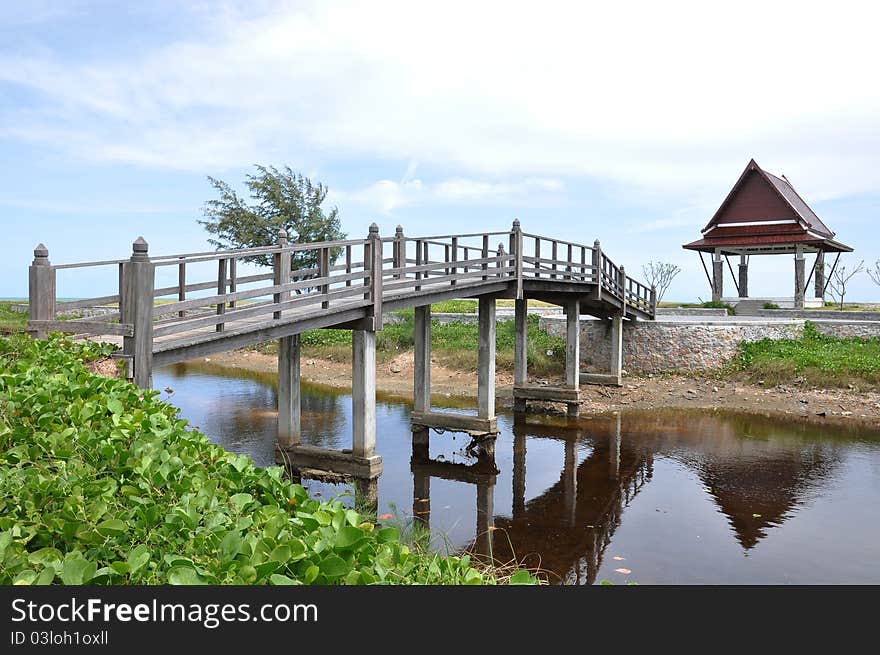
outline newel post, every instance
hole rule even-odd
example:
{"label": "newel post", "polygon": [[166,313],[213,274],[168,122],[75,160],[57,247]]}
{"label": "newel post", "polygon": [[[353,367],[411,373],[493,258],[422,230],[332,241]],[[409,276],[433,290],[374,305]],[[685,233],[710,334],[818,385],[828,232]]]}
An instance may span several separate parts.
{"label": "newel post", "polygon": [[[288,235],[285,229],[280,229],[277,234],[277,242],[279,249],[274,255],[273,260],[274,278],[272,283],[276,286],[287,284],[290,282],[291,261],[291,252],[286,250],[288,243]],[[273,301],[276,305],[290,298],[290,290],[273,294]],[[273,318],[277,320],[281,318],[281,311],[273,312]]]}
{"label": "newel post", "polygon": [[618,284],[620,289],[621,299],[621,308],[624,313],[627,303],[627,277],[625,272],[625,268],[622,264],[619,268],[619,275]]}
{"label": "newel post", "polygon": [[602,252],[599,239],[595,239],[592,251],[592,258],[593,276],[596,283],[601,287],[602,283]]}
{"label": "newel post", "polygon": [[151,262],[148,253],[148,245],[142,236],[133,241],[131,257],[125,265],[124,275],[125,287],[122,322],[133,326],[133,336],[123,338],[123,352],[129,359],[134,383],[141,388],[147,389],[151,387],[153,348],[153,321],[155,265]]}
{"label": "newel post", "polygon": [[[56,297],[56,275],[54,267],[50,264],[48,250],[44,244],[40,243],[34,250],[34,259],[29,268],[29,321],[49,321],[54,320],[56,311],[55,307]],[[36,329],[28,331],[30,335],[36,338],[45,338],[46,330]]]}
{"label": "newel post", "polygon": [[518,219],[514,219],[510,233],[509,244],[510,255],[514,255],[514,270],[511,276],[515,277],[515,299],[523,299],[523,240],[520,222]]}
{"label": "newel post", "polygon": [[657,298],[657,294],[656,287],[652,285],[650,293],[650,300],[651,314],[656,315]]}
{"label": "newel post", "polygon": [[379,236],[379,226],[375,223],[371,223],[367,240],[369,248],[369,261],[368,265],[370,274],[370,285],[369,298],[372,302],[372,312],[376,329],[381,329],[382,321],[382,297],[383,275],[383,251],[382,242]]}

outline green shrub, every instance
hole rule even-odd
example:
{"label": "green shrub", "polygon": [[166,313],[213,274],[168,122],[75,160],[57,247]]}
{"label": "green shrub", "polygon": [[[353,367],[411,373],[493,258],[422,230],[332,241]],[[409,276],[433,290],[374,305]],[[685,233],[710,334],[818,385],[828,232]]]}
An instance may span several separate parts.
{"label": "green shrub", "polygon": [[727,303],[719,301],[705,301],[700,304],[701,308],[705,308],[726,309],[729,316],[730,315],[735,315],[735,310],[733,306]]}
{"label": "green shrub", "polygon": [[[70,342],[57,336],[40,341],[21,335],[0,339],[0,584],[184,584],[207,583],[231,584],[496,583],[488,572],[473,567],[468,556],[446,557],[412,550],[401,543],[397,529],[370,521],[338,501],[322,502],[310,499],[303,488],[284,479],[282,467],[256,468],[248,457],[229,453],[178,418],[176,408],[158,400],[158,392],[144,391],[123,380],[90,375],[82,361],[107,354],[108,347]],[[521,573],[510,581],[532,581],[532,577]]]}
{"label": "green shrub", "polygon": [[763,309],[772,310],[776,310],[780,309],[780,307],[777,303],[767,302],[763,304]]}

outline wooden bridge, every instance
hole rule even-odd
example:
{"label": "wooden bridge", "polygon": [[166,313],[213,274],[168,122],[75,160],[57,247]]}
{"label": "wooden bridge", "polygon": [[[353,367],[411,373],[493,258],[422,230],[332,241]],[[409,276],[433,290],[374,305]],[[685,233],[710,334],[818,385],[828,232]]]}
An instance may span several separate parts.
{"label": "wooden bridge", "polygon": [[[144,389],[151,386],[152,368],[273,340],[279,340],[279,453],[308,468],[324,468],[363,477],[378,475],[382,462],[375,452],[375,333],[381,329],[385,312],[415,308],[414,427],[434,427],[488,435],[495,434],[495,305],[498,298],[515,299],[515,406],[521,412],[529,399],[567,403],[570,414],[577,414],[580,383],[620,384],[624,320],[653,319],[656,302],[655,290],[630,277],[602,251],[598,241],[590,246],[524,233],[516,220],[509,231],[409,238],[399,226],[394,236],[381,238],[374,223],[366,239],[301,244],[288,242],[287,234],[280,231],[276,244],[255,248],[150,256],[146,240],[138,238],[128,259],[51,265],[47,248],[40,243],[29,271],[29,331],[37,338],[55,330],[94,338],[109,335],[122,338],[121,356],[129,378]],[[351,451],[329,451],[300,444],[300,333],[321,327],[353,330],[353,442]],[[430,303],[457,298],[477,298],[479,319],[478,409],[476,417],[433,411],[430,402]],[[527,303],[530,298],[563,306],[567,315],[566,384],[554,388],[527,383]],[[612,347],[607,375],[580,374],[579,318],[583,313],[607,320]],[[56,300],[57,273],[86,268],[110,269],[117,291],[111,295],[66,302]],[[59,314],[102,305],[111,307],[105,315],[59,320]],[[273,265],[269,273],[237,275],[240,263],[259,261]],[[212,267],[210,280],[193,282],[193,270]],[[157,287],[156,278],[174,275],[174,284]]]}

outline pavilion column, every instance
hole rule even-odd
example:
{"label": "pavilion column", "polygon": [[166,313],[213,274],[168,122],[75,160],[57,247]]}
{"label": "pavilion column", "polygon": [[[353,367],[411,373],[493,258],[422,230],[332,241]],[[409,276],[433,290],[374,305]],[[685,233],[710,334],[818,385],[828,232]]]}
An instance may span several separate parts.
{"label": "pavilion column", "polygon": [[814,293],[815,297],[824,301],[825,273],[825,252],[820,250],[817,254],[814,277],[815,276],[815,289]]}
{"label": "pavilion column", "polygon": [[723,295],[723,264],[721,250],[716,247],[713,257],[712,284],[712,298],[713,302],[720,302]]}
{"label": "pavilion column", "polygon": [[744,254],[741,254],[738,272],[739,274],[739,298],[748,298],[748,256]]}
{"label": "pavilion column", "polygon": [[794,309],[804,309],[805,262],[805,257],[801,246],[796,246],[795,255],[795,278]]}

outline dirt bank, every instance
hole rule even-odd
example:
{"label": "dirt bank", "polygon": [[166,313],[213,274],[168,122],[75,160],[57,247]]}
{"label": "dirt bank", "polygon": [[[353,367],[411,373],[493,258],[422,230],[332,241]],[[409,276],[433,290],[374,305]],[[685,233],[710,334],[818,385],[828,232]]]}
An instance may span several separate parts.
{"label": "dirt bank", "polygon": [[[672,408],[737,410],[763,414],[787,415],[817,422],[864,423],[880,427],[880,393],[838,389],[804,389],[797,387],[778,386],[769,388],[759,385],[707,377],[663,376],[625,377],[625,385],[620,388],[584,385],[582,389],[582,408],[586,413],[633,409]],[[377,390],[384,393],[412,399],[413,355],[409,351],[377,367]],[[437,397],[467,397],[476,395],[476,376],[473,372],[453,370],[434,363],[431,372],[433,395]],[[350,388],[350,363],[303,357],[302,362],[302,376],[308,381],[342,389]],[[276,357],[248,350],[211,355],[208,359],[214,367],[274,373],[277,366]],[[496,387],[500,405],[509,406],[512,402],[511,394],[513,379],[511,374],[499,371],[496,377]]]}

